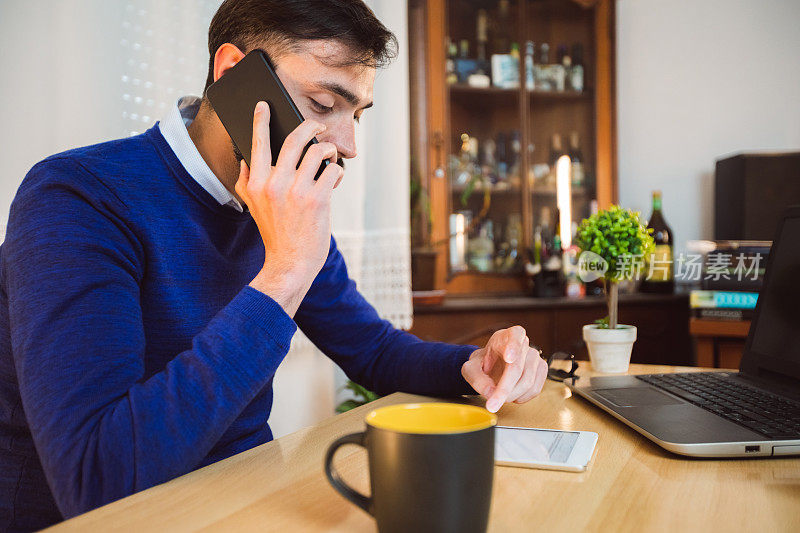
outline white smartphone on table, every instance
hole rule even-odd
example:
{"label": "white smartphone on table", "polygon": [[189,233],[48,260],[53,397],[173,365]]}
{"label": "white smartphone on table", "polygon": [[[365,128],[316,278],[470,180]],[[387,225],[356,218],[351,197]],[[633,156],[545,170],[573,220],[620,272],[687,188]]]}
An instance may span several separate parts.
{"label": "white smartphone on table", "polygon": [[584,431],[567,431],[517,427],[497,426],[495,430],[495,464],[503,466],[512,466],[580,472],[584,471],[592,457],[598,437],[597,433]]}

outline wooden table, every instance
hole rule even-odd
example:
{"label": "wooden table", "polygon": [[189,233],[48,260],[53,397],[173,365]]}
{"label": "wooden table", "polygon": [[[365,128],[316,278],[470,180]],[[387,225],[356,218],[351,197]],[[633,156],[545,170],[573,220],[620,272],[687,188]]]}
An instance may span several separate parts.
{"label": "wooden table", "polygon": [[[575,473],[496,466],[489,530],[494,532],[533,531],[800,531],[800,459],[691,460],[668,453],[580,398],[574,397],[564,385],[548,381],[541,396],[525,405],[506,405],[499,411],[500,424],[591,431],[600,434],[594,458],[587,472]],[[374,520],[332,490],[323,473],[323,459],[328,444],[342,434],[363,430],[363,418],[373,407],[403,402],[432,401],[428,398],[395,393],[380,400],[145,491],[69,520],[52,529],[59,531],[324,531],[375,531]],[[366,453],[349,445],[338,452],[336,466],[349,483],[368,494]],[[630,373],[699,370],[695,368],[634,365]],[[582,362],[579,374],[591,375],[588,364]]]}
{"label": "wooden table", "polygon": [[696,358],[696,365],[704,367],[731,368],[739,368],[750,326],[750,320],[715,320],[703,318],[691,318],[689,324],[689,331],[695,342]]}

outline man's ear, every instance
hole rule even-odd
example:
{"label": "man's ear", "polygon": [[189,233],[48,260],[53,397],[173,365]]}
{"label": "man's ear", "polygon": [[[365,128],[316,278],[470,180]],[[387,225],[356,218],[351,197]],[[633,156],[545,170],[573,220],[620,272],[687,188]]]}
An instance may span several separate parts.
{"label": "man's ear", "polygon": [[214,62],[213,81],[216,82],[229,69],[239,62],[245,55],[238,47],[230,43],[224,43],[217,50],[214,57]]}

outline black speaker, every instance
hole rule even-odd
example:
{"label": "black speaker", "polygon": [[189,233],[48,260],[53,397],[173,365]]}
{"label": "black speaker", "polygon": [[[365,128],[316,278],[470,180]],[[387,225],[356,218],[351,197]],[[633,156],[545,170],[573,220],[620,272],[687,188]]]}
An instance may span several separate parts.
{"label": "black speaker", "polygon": [[716,161],[715,174],[715,213],[714,238],[718,240],[771,240],[774,236],[782,212],[788,206],[800,203],[800,151],[790,153],[758,154],[739,154]]}

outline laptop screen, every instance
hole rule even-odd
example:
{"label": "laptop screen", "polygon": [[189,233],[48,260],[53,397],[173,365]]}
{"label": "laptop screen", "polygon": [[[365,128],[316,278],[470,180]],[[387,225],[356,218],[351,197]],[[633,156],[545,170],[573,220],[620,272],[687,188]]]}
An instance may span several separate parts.
{"label": "laptop screen", "polygon": [[793,208],[791,216],[785,216],[782,227],[773,244],[767,268],[765,283],[759,296],[757,313],[751,329],[749,347],[743,360],[742,370],[749,373],[761,374],[765,373],[775,373],[793,378],[800,379],[800,217]]}

